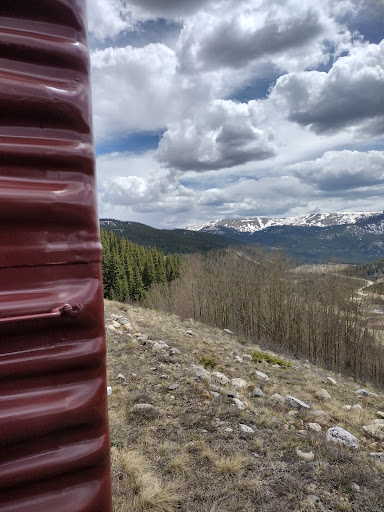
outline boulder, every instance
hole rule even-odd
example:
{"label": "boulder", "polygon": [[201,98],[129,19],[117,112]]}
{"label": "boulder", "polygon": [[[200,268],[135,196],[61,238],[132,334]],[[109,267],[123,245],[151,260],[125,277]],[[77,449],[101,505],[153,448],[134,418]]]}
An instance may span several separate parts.
{"label": "boulder", "polygon": [[255,375],[258,379],[266,382],[269,381],[269,377],[264,373],[256,370],[255,373]]}
{"label": "boulder", "polygon": [[230,382],[229,378],[224,375],[223,373],[216,371],[212,373],[211,376],[213,383],[223,386],[229,384]]}
{"label": "boulder", "polygon": [[362,427],[364,431],[376,439],[380,440],[384,440],[384,424],[374,424],[370,425],[367,425]]}
{"label": "boulder", "polygon": [[287,394],[284,400],[286,405],[293,408],[298,409],[310,409],[310,405],[295,397],[288,395]]}
{"label": "boulder", "polygon": [[324,389],[319,389],[315,394],[316,398],[317,398],[323,401],[329,400],[332,398],[330,394]]}
{"label": "boulder", "polygon": [[195,378],[199,380],[205,380],[209,381],[211,380],[211,376],[210,372],[206,370],[203,366],[197,365],[192,365],[190,369],[190,372],[194,374]]}
{"label": "boulder", "polygon": [[240,422],[239,426],[240,430],[245,433],[254,433],[255,431],[254,429],[245,424],[241,424]]}
{"label": "boulder", "polygon": [[248,387],[248,384],[244,379],[240,378],[232,378],[231,380],[231,384],[233,388],[239,389]]}
{"label": "boulder", "polygon": [[284,403],[284,398],[278,393],[274,393],[269,399],[271,402],[276,403],[280,403],[280,404]]}
{"label": "boulder", "polygon": [[359,440],[352,434],[346,430],[340,427],[333,427],[329,428],[326,434],[326,441],[330,442],[334,442],[357,450],[359,444]]}
{"label": "boulder", "polygon": [[155,352],[160,352],[163,350],[169,349],[169,345],[163,341],[156,341],[152,346],[152,350]]}

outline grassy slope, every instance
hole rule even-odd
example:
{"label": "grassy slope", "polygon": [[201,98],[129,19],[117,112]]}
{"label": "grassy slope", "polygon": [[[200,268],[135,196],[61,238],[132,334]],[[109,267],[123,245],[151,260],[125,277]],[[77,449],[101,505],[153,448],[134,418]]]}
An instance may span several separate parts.
{"label": "grassy slope", "polygon": [[[383,410],[383,396],[358,398],[354,392],[361,384],[296,360],[291,361],[293,367],[288,369],[274,368],[266,363],[249,361],[236,362],[235,355],[243,356],[258,349],[258,345],[247,345],[236,337],[191,321],[183,322],[176,317],[137,307],[106,301],[106,319],[109,324],[112,312],[128,317],[132,324],[132,331],[107,334],[109,378],[114,393],[109,397],[115,512],[172,512],[178,510],[187,512],[276,512],[321,510],[378,512],[384,509],[383,475],[384,465],[369,457],[369,451],[383,451],[384,444],[366,435],[362,428],[377,417],[377,410]],[[230,377],[241,377],[250,384],[249,390],[240,390],[248,407],[239,411],[229,395],[235,391],[229,386],[220,389],[219,397],[212,396],[209,382],[196,380],[189,370],[192,364],[197,364],[202,355],[217,361],[217,369]],[[324,442],[327,428],[338,425],[347,429],[359,438],[360,446],[357,452]],[[290,394],[311,403],[311,410],[293,415],[287,405],[273,405],[268,399],[273,393]],[[154,340],[164,340],[169,346],[180,350],[180,354],[156,353],[135,335],[139,331]],[[130,412],[136,403],[150,403],[157,409],[149,414]],[[313,451],[315,458],[311,463],[300,459],[295,452],[297,447],[305,452]],[[325,387],[333,399],[323,402],[315,397],[315,391]],[[254,374],[256,369],[268,374],[271,379],[264,385],[260,384]],[[264,389],[265,398],[252,398],[250,392],[256,384]],[[307,500],[313,494],[321,500],[323,508],[312,506]],[[322,433],[311,432],[307,425],[311,422],[322,424]],[[362,404],[362,409],[352,412],[342,409],[343,405]],[[240,431],[239,423],[252,427],[256,433],[246,434]],[[325,382],[328,374],[337,380],[337,386]],[[324,416],[314,417],[313,410],[325,410]],[[171,384],[179,384],[175,391],[167,389]],[[125,376],[126,382],[116,376],[120,373]],[[197,335],[187,334],[189,328]]]}

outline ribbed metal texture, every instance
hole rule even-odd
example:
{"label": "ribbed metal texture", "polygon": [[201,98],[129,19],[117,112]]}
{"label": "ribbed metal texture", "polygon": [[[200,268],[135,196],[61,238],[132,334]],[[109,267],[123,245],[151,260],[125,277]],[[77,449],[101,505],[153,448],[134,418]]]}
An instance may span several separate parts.
{"label": "ribbed metal texture", "polygon": [[85,20],[86,0],[0,0],[0,364],[0,512],[108,512],[112,510],[111,501],[105,363],[105,348],[101,272],[101,250],[99,238],[94,175],[94,158],[89,87],[89,61]]}

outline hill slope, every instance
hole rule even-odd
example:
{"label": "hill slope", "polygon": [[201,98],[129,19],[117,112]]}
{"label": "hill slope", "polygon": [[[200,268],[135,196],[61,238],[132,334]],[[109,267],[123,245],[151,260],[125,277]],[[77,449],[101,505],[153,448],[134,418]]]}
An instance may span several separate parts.
{"label": "hill slope", "polygon": [[172,253],[178,253],[180,254],[198,252],[205,252],[214,249],[226,248],[234,243],[233,240],[219,235],[209,233],[192,231],[184,229],[164,230],[151,227],[137,222],[121,221],[113,219],[100,219],[100,226],[108,231],[112,230],[118,235],[122,236],[137,244],[148,246],[155,246],[160,250],[167,254]]}
{"label": "hill slope", "polygon": [[[369,387],[376,395],[363,396],[356,393],[361,384],[297,360],[282,359],[292,366],[284,368],[267,362],[254,362],[249,354],[261,347],[246,344],[236,336],[192,321],[182,322],[178,317],[113,302],[106,301],[109,383],[114,389],[109,399],[115,512],[177,512],[242,512],[331,511],[378,512],[384,509],[384,493],[382,483],[384,468],[383,443],[371,434],[381,435],[382,427],[374,423],[384,416],[382,393]],[[326,430],[336,426],[343,427],[358,438],[359,446],[357,450],[326,441]],[[310,405],[308,410],[287,405],[284,400],[285,395],[292,395]],[[225,375],[215,375],[211,367],[216,364],[214,369]],[[206,363],[206,371],[200,365]]]}

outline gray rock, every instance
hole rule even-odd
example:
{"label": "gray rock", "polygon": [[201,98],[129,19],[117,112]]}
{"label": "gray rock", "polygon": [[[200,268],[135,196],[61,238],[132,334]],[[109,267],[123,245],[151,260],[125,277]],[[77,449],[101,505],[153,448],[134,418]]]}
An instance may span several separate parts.
{"label": "gray rock", "polygon": [[380,418],[384,418],[384,412],[382,411],[377,411],[376,413]]}
{"label": "gray rock", "polygon": [[240,378],[232,378],[231,380],[231,384],[235,389],[239,389],[248,387],[248,384],[244,379]]}
{"label": "gray rock", "polygon": [[190,370],[198,380],[205,380],[210,381],[211,379],[211,375],[209,371],[208,371],[203,367],[199,365],[192,365],[190,369]]}
{"label": "gray rock", "polygon": [[333,385],[337,385],[337,384],[336,380],[331,377],[328,376],[327,378],[327,382]]}
{"label": "gray rock", "polygon": [[157,341],[153,344],[152,349],[155,352],[159,352],[163,350],[165,350],[169,348],[169,345],[163,341]]}
{"label": "gray rock", "polygon": [[234,334],[231,330],[227,329],[223,329],[223,332],[227,334],[232,335]]}
{"label": "gray rock", "polygon": [[251,355],[250,354],[246,354],[243,356],[243,360],[244,359],[248,361],[253,361],[253,359]]}
{"label": "gray rock", "polygon": [[329,400],[332,398],[330,394],[324,389],[319,389],[315,394],[315,396],[319,399],[323,401]]}
{"label": "gray rock", "polygon": [[326,434],[326,441],[330,442],[334,442],[343,445],[356,449],[357,449],[359,444],[359,440],[352,434],[346,430],[340,427],[333,427],[329,428]]}
{"label": "gray rock", "polygon": [[284,398],[278,393],[274,393],[269,399],[271,402],[276,403],[280,403],[280,404],[284,403]]}
{"label": "gray rock", "polygon": [[380,440],[384,440],[384,424],[372,424],[374,425],[362,426],[363,430],[376,439]]}
{"label": "gray rock", "polygon": [[269,381],[269,377],[264,373],[256,370],[255,372],[255,376],[259,378],[258,379],[266,382]]}
{"label": "gray rock", "polygon": [[298,409],[310,409],[310,405],[295,397],[288,395],[287,394],[284,400],[286,405],[288,405],[290,407]]}
{"label": "gray rock", "polygon": [[230,382],[229,378],[224,375],[223,373],[215,371],[215,372],[212,373],[211,376],[213,383],[220,385],[226,385],[230,383]]}
{"label": "gray rock", "polygon": [[181,353],[181,351],[180,350],[175,348],[171,348],[169,351],[169,354],[172,355],[180,355]]}
{"label": "gray rock", "polygon": [[[264,392],[259,388],[257,387],[255,388],[254,388],[252,392],[252,396],[255,397],[260,398],[265,396]],[[273,396],[275,396],[274,394]]]}
{"label": "gray rock", "polygon": [[107,331],[111,333],[115,333],[118,332],[116,328],[111,324],[108,324],[107,327]]}
{"label": "gray rock", "polygon": [[355,405],[351,406],[350,410],[353,411],[361,410],[363,409],[361,405],[359,404],[353,404]]}
{"label": "gray rock", "polygon": [[325,411],[321,410],[314,410],[316,411],[311,411],[311,415],[317,417],[324,416],[326,414]]}
{"label": "gray rock", "polygon": [[322,428],[320,424],[316,423],[308,423],[308,428],[313,431],[316,432],[321,432],[322,430]]}
{"label": "gray rock", "polygon": [[243,363],[244,362],[242,358],[240,356],[236,355],[235,357],[235,361],[239,363]]}
{"label": "gray rock", "polygon": [[377,459],[383,462],[384,462],[384,452],[370,452],[370,457]]}
{"label": "gray rock", "polygon": [[146,411],[155,411],[156,409],[153,405],[146,403],[137,403],[139,404],[135,404],[131,409],[131,412]]}
{"label": "gray rock", "polygon": [[193,331],[189,329],[190,330],[185,331],[186,334],[190,336],[197,336],[197,334],[193,332]]}
{"label": "gray rock", "polygon": [[123,380],[124,381],[126,380],[125,376],[123,374],[119,373],[116,378],[119,379]]}
{"label": "gray rock", "polygon": [[370,392],[367,390],[362,388],[355,391],[356,394],[360,396],[369,396],[378,397],[378,395],[376,393]]}
{"label": "gray rock", "polygon": [[177,383],[173,383],[175,384],[170,384],[172,385],[168,386],[168,390],[171,391],[172,391],[176,390],[179,386],[179,384]]}
{"label": "gray rock", "polygon": [[236,406],[239,410],[241,410],[245,409],[245,406],[243,402],[237,398],[233,398],[233,401]]}
{"label": "gray rock", "polygon": [[240,430],[245,433],[254,433],[255,431],[254,429],[245,424],[241,424],[240,422],[239,426]]}

